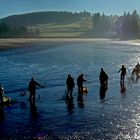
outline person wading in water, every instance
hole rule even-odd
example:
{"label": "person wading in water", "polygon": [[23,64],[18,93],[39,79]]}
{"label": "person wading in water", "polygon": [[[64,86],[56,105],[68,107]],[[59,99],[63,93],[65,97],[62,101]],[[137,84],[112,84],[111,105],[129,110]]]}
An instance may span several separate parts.
{"label": "person wading in water", "polygon": [[43,86],[34,80],[34,78],[32,76],[30,83],[29,81],[28,89],[30,93],[29,100],[31,103],[32,101],[35,102],[36,86],[43,87],[41,88],[45,87]]}

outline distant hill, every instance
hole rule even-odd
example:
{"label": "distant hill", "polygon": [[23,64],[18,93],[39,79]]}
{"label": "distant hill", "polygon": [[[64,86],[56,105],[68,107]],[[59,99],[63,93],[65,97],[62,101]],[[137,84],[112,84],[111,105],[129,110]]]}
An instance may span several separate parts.
{"label": "distant hill", "polygon": [[129,39],[133,39],[140,38],[140,19],[138,14],[136,10],[134,10],[131,14],[129,13],[125,13],[121,16],[113,15],[108,16],[103,13],[102,14],[98,13],[94,13],[92,14],[83,10],[85,11],[77,13],[72,12],[60,11],[61,12],[56,11],[38,12],[15,15],[7,17],[0,19],[0,37],[99,37],[112,38]]}
{"label": "distant hill", "polygon": [[25,28],[29,36],[33,36],[33,35],[37,36],[46,37],[64,37],[69,36],[67,37],[74,36],[78,36],[85,33],[86,32],[91,28],[92,28],[91,14],[85,11],[80,13],[64,12],[59,12],[51,11],[49,12],[39,12],[31,13],[16,15],[11,16],[0,19],[0,23],[4,23],[5,24],[9,27],[13,29],[13,28],[19,30],[19,32],[25,32]]}
{"label": "distant hill", "polygon": [[5,22],[5,23],[10,25],[11,26],[15,27],[20,26],[32,26],[40,24],[59,23],[64,24],[75,22],[81,20],[82,20],[82,18],[87,16],[90,17],[90,14],[85,12],[86,13],[80,13],[64,12],[59,12],[51,11],[53,12],[49,11],[51,12],[38,12],[23,14],[10,16],[5,18],[0,19],[0,22]]}

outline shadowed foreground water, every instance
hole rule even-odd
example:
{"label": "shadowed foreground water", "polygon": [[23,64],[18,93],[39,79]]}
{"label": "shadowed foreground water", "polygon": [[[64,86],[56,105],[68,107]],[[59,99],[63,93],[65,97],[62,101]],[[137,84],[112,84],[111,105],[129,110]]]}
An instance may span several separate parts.
{"label": "shadowed foreground water", "polygon": [[[53,45],[49,44],[34,44],[27,47],[7,50],[0,52],[0,82],[5,89],[5,95],[11,97],[16,103],[9,107],[5,107],[3,111],[0,109],[0,139],[54,139],[52,140],[59,139],[69,140],[78,139],[83,140],[87,139],[91,140],[114,139],[127,140],[140,139],[140,94],[139,90],[140,86],[139,82],[137,83],[132,83],[129,78],[132,70],[136,63],[140,61],[140,46],[128,46],[93,43],[72,43],[70,44]],[[84,85],[88,88],[88,93],[83,95],[84,104],[77,104],[77,86],[75,85],[73,96],[74,96],[73,104],[69,106],[64,100],[66,87],[65,82],[66,78],[69,73],[73,76],[76,84],[76,77],[82,72],[87,80]],[[27,90],[28,83],[33,75],[36,80],[45,86],[45,88],[37,90],[36,99],[36,105],[29,105],[28,98],[29,94]],[[99,92],[100,92],[99,77],[99,73],[102,66],[109,75],[109,85],[104,102],[101,102]],[[123,63],[127,68],[127,75],[125,81],[126,92],[124,92],[121,88],[119,80],[119,74],[117,73]],[[21,96],[24,91],[25,95]]]}

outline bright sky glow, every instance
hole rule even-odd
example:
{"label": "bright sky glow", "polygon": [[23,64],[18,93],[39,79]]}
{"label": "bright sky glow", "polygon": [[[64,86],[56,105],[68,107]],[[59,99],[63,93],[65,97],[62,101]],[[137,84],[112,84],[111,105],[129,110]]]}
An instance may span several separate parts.
{"label": "bright sky glow", "polygon": [[89,12],[93,13],[98,12],[103,13],[103,12],[108,15],[113,15],[118,14],[116,15],[121,15],[125,12],[123,11],[129,12],[131,13],[132,11],[137,10],[138,13],[140,13],[140,0],[0,0],[0,18],[15,14],[27,13],[31,12],[44,11],[68,11],[77,12],[84,11],[84,9]]}

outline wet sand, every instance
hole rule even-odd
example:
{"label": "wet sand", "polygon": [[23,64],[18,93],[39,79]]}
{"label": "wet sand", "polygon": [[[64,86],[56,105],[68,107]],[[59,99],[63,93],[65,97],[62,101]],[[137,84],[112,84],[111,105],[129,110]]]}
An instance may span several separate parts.
{"label": "wet sand", "polygon": [[61,43],[65,42],[63,43],[80,42],[92,42],[103,43],[107,43],[115,45],[135,45],[140,46],[140,40],[132,40],[122,41],[115,39],[115,40],[103,38],[1,38],[0,41],[0,50],[2,50],[6,49],[22,47],[29,44],[36,43],[44,43],[42,42],[47,43],[47,42],[50,43]]}

